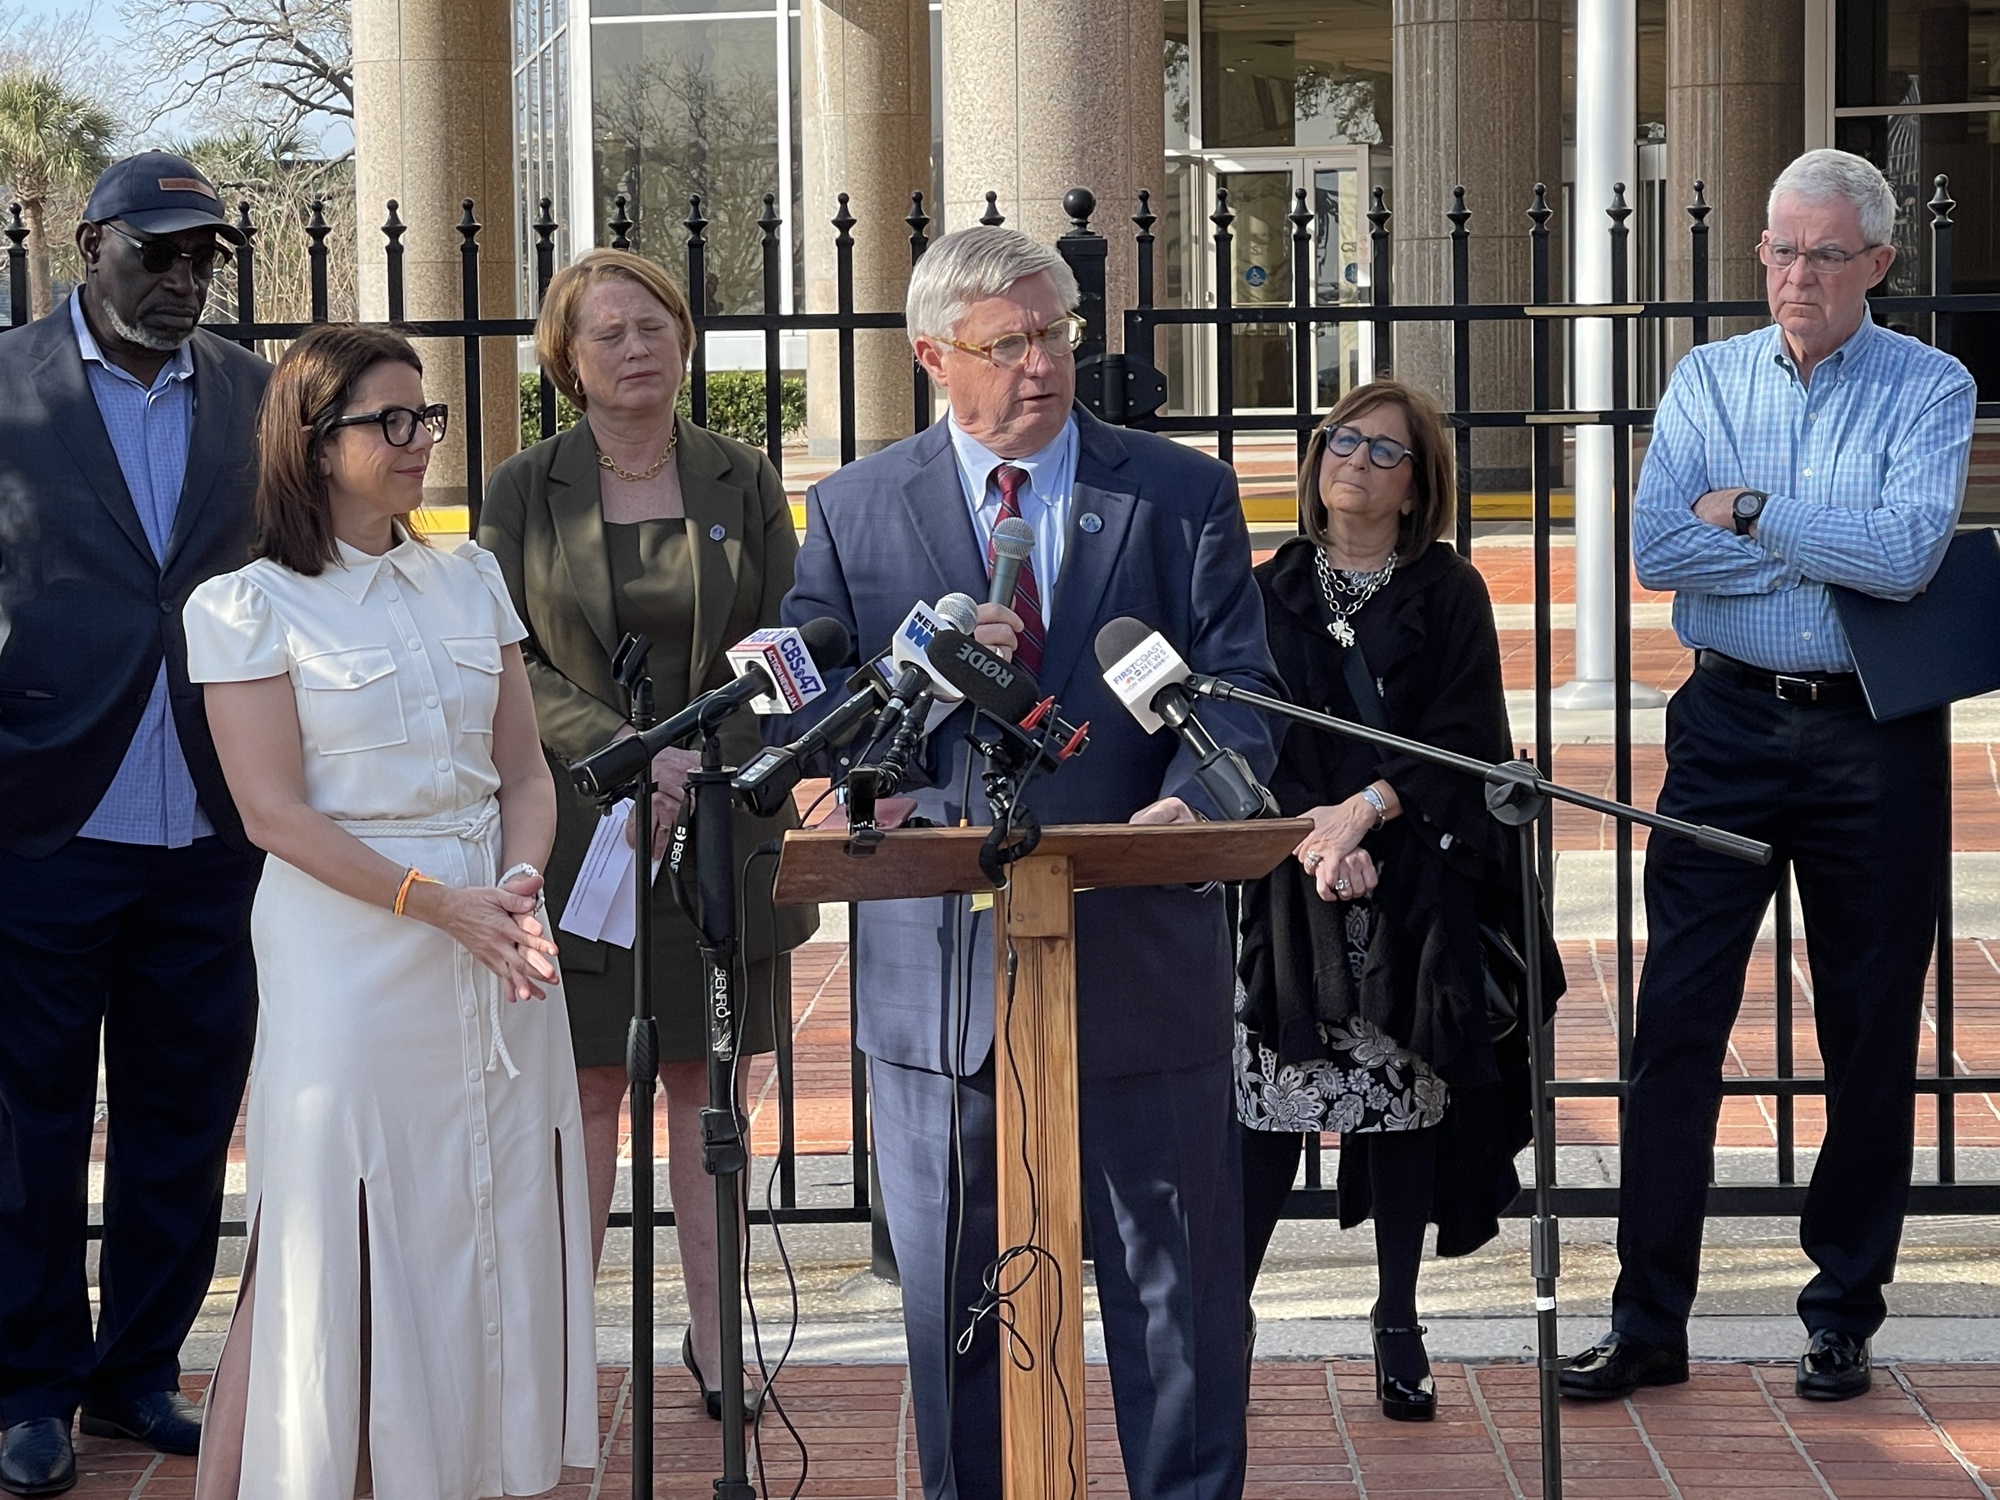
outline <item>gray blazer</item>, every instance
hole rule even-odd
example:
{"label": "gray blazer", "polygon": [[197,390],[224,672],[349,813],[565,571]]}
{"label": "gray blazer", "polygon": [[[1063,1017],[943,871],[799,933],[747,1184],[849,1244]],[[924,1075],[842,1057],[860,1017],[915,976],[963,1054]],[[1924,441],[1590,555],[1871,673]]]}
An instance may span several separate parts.
{"label": "gray blazer", "polygon": [[271,368],[263,359],[202,329],[192,336],[194,420],[183,488],[164,560],[155,559],[86,377],[67,302],[40,320],[0,335],[0,776],[0,849],[19,857],[42,858],[68,842],[90,817],[121,765],[164,656],[174,725],[203,810],[224,842],[248,850],[214,750],[199,688],[188,681],[181,607],[196,585],[248,562],[256,479],[255,424]]}
{"label": "gray blazer", "polygon": [[[607,744],[626,721],[624,694],[611,675],[610,660],[619,640],[602,509],[596,444],[585,422],[510,457],[492,475],[480,518],[477,541],[495,554],[529,636],[522,644],[541,734],[558,786],[560,824],[547,875],[552,907],[567,899],[599,815],[595,805],[574,789],[565,767]],[[778,623],[779,604],[791,585],[798,542],[781,480],[762,452],[680,420],[676,458],[688,523],[695,587],[692,667],[686,682],[655,681],[656,710],[662,718],[730,678],[725,650],[753,630]],[[760,860],[739,925],[745,958],[756,959],[797,946],[814,932],[818,920],[812,908],[780,908],[773,923],[767,898],[774,861]],[[753,849],[799,823],[793,810],[763,820],[737,810],[735,847],[739,871]],[[754,756],[760,744],[756,718],[743,712],[730,719],[721,737],[730,765]],[[565,933],[561,937],[565,967],[601,972],[605,961],[602,946]]]}

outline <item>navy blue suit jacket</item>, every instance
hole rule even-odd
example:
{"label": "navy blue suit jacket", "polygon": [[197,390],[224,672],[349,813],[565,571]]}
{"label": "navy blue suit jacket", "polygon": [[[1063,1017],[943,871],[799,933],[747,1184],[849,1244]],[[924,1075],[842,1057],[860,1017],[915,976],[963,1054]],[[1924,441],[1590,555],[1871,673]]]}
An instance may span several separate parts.
{"label": "navy blue suit jacket", "polygon": [[[1025,799],[1044,824],[1118,822],[1164,796],[1179,796],[1210,817],[1217,811],[1195,783],[1193,758],[1168,731],[1147,736],[1102,682],[1093,648],[1099,626],[1128,614],[1161,631],[1195,670],[1222,676],[1264,693],[1279,693],[1234,474],[1227,466],[1155,435],[1107,426],[1078,408],[1079,450],[1068,534],[1050,608],[1041,683],[1071,722],[1091,722],[1091,744],[1057,772],[1031,782]],[[944,423],[840,470],[809,490],[807,531],[782,616],[788,625],[827,615],[845,624],[862,657],[881,651],[913,603],[957,590],[984,599],[988,574]],[[1233,951],[1219,891],[1150,887],[1080,893],[1076,907],[1080,1074],[1101,1077],[1188,1067],[1228,1055],[1232,1041]],[[992,1040],[991,912],[970,913],[963,897],[864,904],[854,939],[857,1044],[873,1058],[930,1071],[968,1074],[982,1067]],[[959,820],[968,749],[963,710],[932,735],[923,768],[902,789],[917,794],[920,815],[949,826]],[[1200,716],[1217,740],[1242,752],[1261,777],[1275,764],[1274,735],[1252,709],[1207,702]],[[773,738],[789,738],[824,711],[813,707],[772,729]],[[969,821],[990,822],[975,766]]]}
{"label": "navy blue suit jacket", "polygon": [[66,301],[50,315],[0,336],[0,648],[0,757],[10,794],[0,800],[0,849],[25,858],[43,858],[69,841],[88,819],[118,771],[165,657],[172,716],[201,807],[225,843],[248,850],[211,738],[200,688],[188,681],[181,605],[200,582],[247,564],[254,532],[255,420],[271,368],[264,360],[202,328],[192,336],[194,419],[184,483],[164,562],[155,559],[87,379]]}

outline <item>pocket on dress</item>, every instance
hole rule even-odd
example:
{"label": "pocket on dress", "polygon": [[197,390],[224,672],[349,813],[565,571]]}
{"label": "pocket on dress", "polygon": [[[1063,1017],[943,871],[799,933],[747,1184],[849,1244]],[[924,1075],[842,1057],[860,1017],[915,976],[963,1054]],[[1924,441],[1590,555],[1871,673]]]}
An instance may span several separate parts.
{"label": "pocket on dress", "polygon": [[490,636],[441,638],[440,645],[457,667],[461,698],[460,730],[464,733],[490,735],[497,710],[500,674],[502,669],[501,651],[497,640]]}
{"label": "pocket on dress", "polygon": [[296,664],[307,729],[322,754],[352,753],[406,743],[407,734],[393,656],[387,647],[363,647],[327,652],[299,659]]}

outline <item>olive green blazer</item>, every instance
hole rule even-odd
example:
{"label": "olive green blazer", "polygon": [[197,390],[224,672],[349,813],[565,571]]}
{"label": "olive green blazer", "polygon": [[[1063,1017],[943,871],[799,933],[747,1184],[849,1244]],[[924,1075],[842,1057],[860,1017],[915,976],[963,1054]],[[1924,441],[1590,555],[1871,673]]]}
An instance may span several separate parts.
{"label": "olive green blazer", "polygon": [[[602,509],[597,446],[585,422],[508,458],[491,476],[476,540],[495,555],[529,636],[521,643],[545,750],[558,781],[559,830],[547,873],[551,909],[566,901],[599,816],[596,805],[576,791],[565,768],[607,744],[626,722],[625,695],[611,674],[611,656],[619,641]],[[687,520],[694,580],[694,636],[688,681],[654,680],[656,711],[662,719],[730,678],[725,649],[757,628],[779,624],[779,605],[791,587],[798,542],[779,475],[762,452],[678,419],[677,462]],[[767,897],[776,861],[758,860],[739,921],[743,955],[752,961],[796,946],[817,930],[813,907],[777,907],[774,921]],[[738,808],[735,819],[737,871],[755,848],[799,823],[792,808],[770,818],[754,818]],[[742,764],[761,744],[756,718],[741,712],[729,720],[721,737],[729,764]],[[603,945],[560,933],[564,967],[601,973],[605,962]],[[692,925],[672,918],[658,925],[660,942],[693,942]]]}

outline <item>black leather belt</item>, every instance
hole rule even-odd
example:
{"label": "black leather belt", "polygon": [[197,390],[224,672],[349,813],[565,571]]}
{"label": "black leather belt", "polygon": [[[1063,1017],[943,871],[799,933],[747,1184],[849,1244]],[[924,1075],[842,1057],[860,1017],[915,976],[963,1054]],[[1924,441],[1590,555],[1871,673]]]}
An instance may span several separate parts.
{"label": "black leather belt", "polygon": [[1718,673],[1732,683],[1761,692],[1768,693],[1789,704],[1812,707],[1848,707],[1865,706],[1865,696],[1858,677],[1855,673],[1778,673],[1746,664],[1713,650],[1703,650],[1699,656],[1699,669]]}

